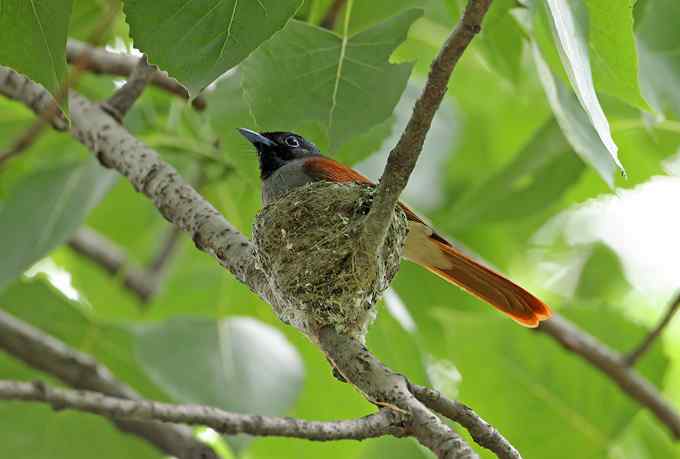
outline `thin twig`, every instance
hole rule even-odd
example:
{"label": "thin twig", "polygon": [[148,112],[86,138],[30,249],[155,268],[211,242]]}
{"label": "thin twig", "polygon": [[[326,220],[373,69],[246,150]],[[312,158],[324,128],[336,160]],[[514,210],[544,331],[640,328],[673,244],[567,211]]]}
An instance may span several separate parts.
{"label": "thin twig", "polygon": [[450,77],[458,61],[475,35],[481,30],[481,24],[492,0],[469,0],[461,18],[432,63],[428,78],[422,93],[416,102],[411,117],[396,146],[391,150],[372,205],[366,220],[361,240],[366,252],[370,254],[380,253],[394,208],[414,169],[433,119],[445,95]]}
{"label": "thin twig", "polygon": [[340,12],[342,8],[345,4],[347,0],[334,0],[328,9],[324,17],[319,25],[324,28],[331,30],[335,27],[336,22]]}
{"label": "thin twig", "polygon": [[138,59],[137,63],[129,77],[126,81],[107,101],[102,104],[103,109],[110,113],[114,118],[121,122],[129,110],[141,95],[154,74],[157,72],[157,68],[149,64],[145,54]]}
{"label": "thin twig", "polygon": [[[73,388],[95,391],[121,399],[140,400],[139,396],[131,387],[116,379],[108,369],[88,355],[71,348],[59,340],[0,310],[0,349],[38,370],[50,374]],[[148,422],[117,420],[114,425],[122,431],[136,435],[146,440],[167,454],[182,459],[218,459],[212,448],[194,438],[191,429],[181,426]]]}
{"label": "thin twig", "polygon": [[675,409],[659,392],[652,384],[627,365],[623,357],[618,353],[599,341],[594,337],[586,333],[558,314],[554,314],[549,320],[542,322],[536,330],[546,333],[556,339],[562,346],[583,358],[601,371],[613,381],[626,393],[652,412],[660,422],[667,426],[675,439],[680,439],[680,415]]}
{"label": "thin twig", "polygon": [[624,358],[625,363],[629,366],[634,366],[641,357],[647,352],[654,342],[662,333],[671,321],[675,314],[680,308],[680,293],[678,293],[668,308],[667,311],[655,328],[647,334],[647,335],[639,345],[633,350],[627,354]]}
{"label": "thin twig", "polygon": [[[125,77],[129,76],[137,64],[139,58],[133,55],[110,52],[102,48],[98,48],[70,38],[67,43],[66,54],[68,63],[78,63],[85,70],[97,74],[107,74]],[[151,84],[188,101],[190,95],[184,87],[166,73],[159,70],[152,75]],[[207,105],[205,98],[199,95],[192,102],[192,106],[199,111],[203,111]]]}
{"label": "thin twig", "polygon": [[499,459],[521,459],[521,455],[505,437],[470,408],[460,402],[446,398],[439,391],[409,383],[409,390],[424,404],[429,408],[466,428],[477,444],[495,453]]}
{"label": "thin twig", "polygon": [[273,436],[305,439],[315,441],[350,440],[360,440],[388,435],[400,437],[404,435],[404,429],[399,426],[399,417],[387,409],[359,419],[334,421],[308,421],[295,418],[240,414],[202,405],[177,405],[148,400],[132,400],[113,397],[90,391],[79,391],[51,387],[41,381],[27,382],[0,380],[0,400],[13,400],[36,401],[48,403],[58,410],[70,409],[97,414],[116,420],[155,421],[192,425],[208,426],[220,433],[228,435],[246,434],[260,437]]}

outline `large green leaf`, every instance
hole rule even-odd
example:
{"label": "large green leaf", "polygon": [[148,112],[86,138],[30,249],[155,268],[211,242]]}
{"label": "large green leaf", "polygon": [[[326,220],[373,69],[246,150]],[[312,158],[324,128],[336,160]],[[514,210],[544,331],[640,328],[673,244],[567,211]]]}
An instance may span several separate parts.
{"label": "large green leaf", "polygon": [[[620,391],[613,382],[585,361],[560,347],[552,338],[522,328],[500,318],[495,321],[489,314],[441,313],[437,316],[447,324],[447,341],[442,343],[461,373],[460,400],[472,406],[505,435],[522,453],[524,457],[546,457],[558,459],[575,457],[602,457],[624,429],[631,423],[640,406]],[[645,330],[626,321],[617,314],[602,308],[581,308],[570,311],[568,317],[614,348],[625,349],[644,335]],[[639,370],[655,384],[661,383],[667,363],[658,348],[647,356]],[[564,438],[569,438],[569,446],[565,449]]]}
{"label": "large green leaf", "polygon": [[[222,321],[194,318],[178,318],[162,323],[141,327],[138,332],[137,355],[150,377],[178,401],[211,405],[232,411],[268,415],[284,415],[295,403],[301,388],[304,370],[300,356],[280,332],[252,318],[233,317]],[[237,447],[243,446],[243,442],[233,439]]]}
{"label": "large green leaf", "polygon": [[283,31],[261,47],[242,65],[243,85],[252,113],[260,127],[269,130],[281,129],[294,130],[307,123],[318,123],[327,134],[332,150],[354,136],[365,131],[388,118],[398,101],[406,85],[412,66],[408,64],[390,64],[388,60],[393,51],[405,38],[410,25],[423,13],[418,10],[410,10],[355,35],[340,37],[333,33],[304,23],[293,21]]}
{"label": "large green leaf", "polygon": [[[3,454],[12,457],[43,459],[52,458],[91,458],[93,447],[98,451],[97,455],[104,459],[124,457],[144,458],[159,458],[163,455],[143,441],[133,436],[120,433],[106,420],[98,416],[74,412],[54,412],[50,407],[4,402],[0,405],[0,417],[13,422],[3,422],[0,431],[0,442],[3,446]],[[94,356],[113,371],[114,375],[133,387],[147,397],[159,400],[168,400],[146,377],[135,361],[133,350],[133,337],[125,329],[105,326],[91,321],[78,310],[78,306],[64,298],[61,294],[41,280],[17,282],[4,291],[0,297],[0,308],[27,322],[73,347]],[[44,374],[33,370],[0,353],[0,378],[22,380],[51,379]],[[88,442],[81,441],[86,437]]]}
{"label": "large green leaf", "polygon": [[560,198],[566,189],[577,180],[583,169],[583,163],[574,154],[570,146],[562,134],[556,121],[552,119],[538,131],[534,137],[515,157],[512,162],[473,188],[457,201],[455,205],[449,212],[456,217],[449,228],[467,228],[480,223],[511,219],[522,218],[545,209]]}
{"label": "large green leaf", "polygon": [[638,75],[638,61],[633,26],[633,7],[637,0],[617,1],[613,2],[606,0],[584,0],[587,7],[589,18],[589,31],[588,35],[590,55],[595,83],[598,89],[611,95],[618,97],[631,105],[644,110],[650,110],[646,102],[642,97]]}
{"label": "large green leaf", "polygon": [[0,5],[0,64],[10,67],[41,84],[54,95],[58,93],[65,79],[66,69],[65,49],[72,4],[72,0],[3,0]]}
{"label": "large green leaf", "polygon": [[0,265],[0,289],[19,276],[26,269],[68,238],[79,226],[92,208],[98,204],[114,182],[117,175],[101,167],[95,159],[91,158],[82,163],[72,163],[52,170],[40,171],[22,180],[6,198],[0,208],[0,251],[2,258]]}
{"label": "large green leaf", "polygon": [[[585,7],[579,1],[557,0],[547,0],[546,4],[555,38],[555,42],[563,65],[578,101],[586,115],[586,119],[593,129],[607,153],[607,158],[611,169],[617,168],[624,169],[618,159],[618,149],[612,138],[609,125],[595,90],[592,74],[587,42],[588,32],[586,27],[587,21]],[[556,113],[559,121],[560,115]],[[602,158],[603,164],[606,158]]]}
{"label": "large green leaf", "polygon": [[[614,175],[619,165],[617,157],[612,156],[611,146],[604,143],[602,138],[598,133],[587,113],[576,97],[551,71],[542,56],[538,46],[534,44],[533,49],[534,59],[549,102],[556,118],[566,137],[576,152],[589,164],[597,170],[600,175],[611,188],[614,184]],[[607,133],[609,128],[607,123]]]}
{"label": "large green leaf", "polygon": [[240,62],[262,43],[282,28],[300,6],[302,0],[260,0],[256,1],[222,0],[168,0],[161,4],[152,0],[126,0],[124,10],[135,45],[149,56],[149,60],[186,85],[193,96],[223,73]]}

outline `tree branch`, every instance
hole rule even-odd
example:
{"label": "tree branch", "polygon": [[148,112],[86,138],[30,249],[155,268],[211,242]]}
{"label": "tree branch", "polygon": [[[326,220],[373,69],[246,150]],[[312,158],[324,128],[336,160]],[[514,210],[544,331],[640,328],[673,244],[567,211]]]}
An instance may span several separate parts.
{"label": "tree branch", "polygon": [[223,434],[229,435],[246,434],[256,436],[274,436],[298,438],[316,441],[345,440],[360,440],[388,435],[400,437],[404,435],[398,415],[386,409],[365,417],[353,420],[329,421],[307,421],[294,418],[248,415],[224,411],[213,407],[197,405],[176,405],[147,400],[130,400],[107,396],[96,392],[53,388],[39,381],[33,383],[13,381],[0,381],[0,399],[47,402],[57,410],[72,409],[97,414],[118,420],[155,421],[207,426]]}
{"label": "tree branch", "polygon": [[116,119],[121,122],[126,114],[136,101],[142,94],[147,84],[151,79],[153,75],[157,73],[157,68],[149,64],[145,54],[138,59],[138,60],[131,74],[122,87],[119,88],[107,101],[102,104],[103,108]]}
{"label": "tree branch", "polygon": [[338,333],[331,327],[324,327],[318,335],[319,344],[339,373],[361,391],[368,399],[380,406],[390,407],[408,414],[410,419],[406,426],[407,431],[423,445],[435,453],[440,459],[467,459],[478,458],[477,454],[464,442],[462,438],[430,411],[410,392],[406,378],[389,370],[359,342]]}
{"label": "tree branch", "polygon": [[59,131],[64,131],[68,129],[68,122],[61,110],[56,110],[57,105],[54,99],[46,89],[41,85],[13,71],[6,71],[10,69],[4,67],[0,67],[0,94],[23,103],[39,117],[43,118],[49,121],[53,128]]}
{"label": "tree branch", "polygon": [[667,311],[655,328],[651,331],[649,333],[637,347],[625,356],[624,360],[627,365],[632,367],[649,349],[657,338],[661,335],[663,331],[671,321],[675,314],[680,308],[680,294],[679,292],[669,306]]}
{"label": "tree branch", "polygon": [[[79,389],[94,391],[122,399],[139,400],[139,396],[132,388],[116,379],[106,367],[100,364],[88,355],[72,349],[60,341],[0,310],[0,349],[24,362],[34,368],[54,376],[66,384]],[[215,452],[208,446],[194,438],[191,430],[183,426],[125,420],[119,420],[114,423],[120,430],[143,438],[167,454],[182,459],[217,459]]]}
{"label": "tree branch", "polygon": [[458,61],[475,35],[481,30],[481,24],[492,0],[469,0],[459,22],[448,38],[432,63],[428,78],[422,93],[416,102],[410,119],[397,144],[390,152],[385,169],[376,190],[376,195],[366,220],[362,236],[362,241],[367,252],[377,254],[381,250],[394,208],[414,169],[433,119],[445,95],[450,77]]}
{"label": "tree branch", "polygon": [[78,253],[88,258],[99,265],[110,274],[115,276],[121,274],[124,286],[133,293],[144,303],[148,302],[156,293],[158,286],[153,274],[130,262],[126,252],[113,242],[91,229],[83,227],[78,230],[71,238],[68,243],[69,247]]}
{"label": "tree branch", "polygon": [[505,437],[470,408],[462,403],[448,399],[436,390],[412,384],[409,384],[409,389],[424,405],[449,419],[458,423],[466,428],[477,444],[494,452],[499,459],[522,459],[520,454]]}
{"label": "tree branch", "polygon": [[[98,74],[108,74],[126,77],[130,75],[137,64],[139,58],[133,55],[110,52],[104,49],[91,46],[87,44],[73,39],[68,39],[66,51],[67,61],[72,64],[76,64],[83,69]],[[152,75],[151,84],[170,93],[188,100],[189,95],[186,89],[164,72],[158,70]],[[199,111],[203,111],[207,105],[204,96],[198,96],[192,102],[192,106]]]}
{"label": "tree branch", "polygon": [[628,366],[624,358],[618,353],[599,341],[594,337],[580,330],[573,324],[558,314],[554,314],[550,319],[541,323],[537,329],[553,337],[566,349],[575,353],[583,358],[601,371],[612,380],[626,393],[652,412],[660,422],[667,426],[675,439],[680,439],[680,415],[669,402],[665,400],[656,388],[633,369]]}
{"label": "tree branch", "polygon": [[68,241],[69,247],[79,254],[96,263],[110,274],[114,276],[121,275],[123,286],[132,292],[143,303],[148,303],[158,292],[168,264],[177,247],[181,233],[179,229],[173,225],[169,229],[157,253],[146,269],[137,265],[130,261],[126,251],[107,238],[95,231],[85,227],[80,228]]}

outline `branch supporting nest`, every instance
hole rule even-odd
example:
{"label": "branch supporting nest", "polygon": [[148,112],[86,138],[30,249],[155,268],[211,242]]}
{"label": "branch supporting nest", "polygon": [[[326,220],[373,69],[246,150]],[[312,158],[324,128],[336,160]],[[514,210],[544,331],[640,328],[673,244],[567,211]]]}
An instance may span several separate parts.
{"label": "branch supporting nest", "polygon": [[469,0],[460,21],[447,39],[431,66],[427,81],[419,98],[416,102],[411,117],[396,146],[390,151],[385,169],[378,185],[374,202],[367,217],[362,238],[368,253],[378,253],[384,241],[392,212],[414,169],[433,119],[446,93],[450,77],[458,61],[476,34],[480,32],[482,21],[490,5],[492,0]]}

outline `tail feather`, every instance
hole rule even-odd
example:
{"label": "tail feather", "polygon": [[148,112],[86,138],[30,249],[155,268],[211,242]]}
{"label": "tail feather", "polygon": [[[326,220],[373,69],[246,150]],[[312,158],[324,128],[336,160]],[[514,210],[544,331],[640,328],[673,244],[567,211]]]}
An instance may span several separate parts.
{"label": "tail feather", "polygon": [[475,261],[447,243],[434,239],[430,239],[431,243],[436,244],[448,263],[437,265],[423,264],[424,267],[449,282],[457,285],[468,292],[486,302],[524,326],[533,327],[538,326],[540,321],[548,318],[552,315],[550,309],[546,304],[524,289],[503,276]]}

